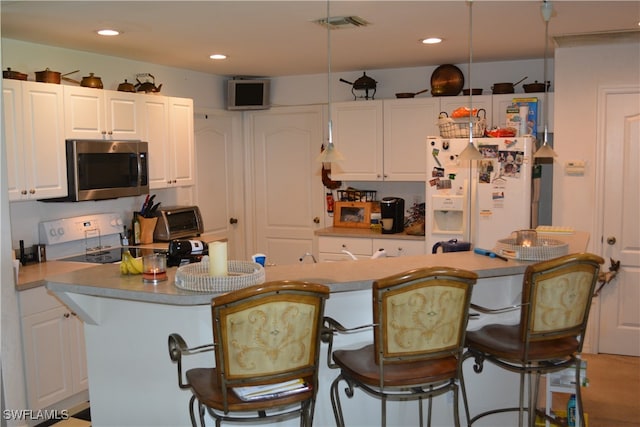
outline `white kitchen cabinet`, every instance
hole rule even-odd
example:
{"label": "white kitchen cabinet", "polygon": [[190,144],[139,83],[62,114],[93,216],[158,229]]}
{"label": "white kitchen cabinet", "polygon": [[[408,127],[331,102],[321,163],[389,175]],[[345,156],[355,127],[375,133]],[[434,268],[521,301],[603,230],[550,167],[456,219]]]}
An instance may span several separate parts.
{"label": "white kitchen cabinet", "polygon": [[142,138],[142,117],[140,104],[141,94],[126,92],[105,90],[74,86],[64,86],[65,128],[65,135],[67,139],[102,139],[109,140],[128,139],[133,140]]}
{"label": "white kitchen cabinet", "polygon": [[141,105],[141,113],[143,124],[142,139],[148,142],[149,152],[149,181],[151,189],[193,185],[195,172],[194,157],[193,103],[191,99],[139,94]]}
{"label": "white kitchen cabinet", "polygon": [[357,258],[370,258],[373,252],[372,238],[348,237],[339,236],[333,237],[320,236],[318,239],[319,262],[332,261],[338,261],[353,260],[352,256],[342,251],[346,251],[352,254]]}
{"label": "white kitchen cabinet", "polygon": [[3,79],[4,124],[5,134],[9,200],[13,201],[41,199],[66,196],[67,190],[66,160],[64,130],[63,91],[60,85]]}
{"label": "white kitchen cabinet", "polygon": [[384,136],[383,147],[383,176],[385,181],[424,181],[426,172],[426,158],[423,154],[427,137],[439,135],[437,120],[440,109],[439,98],[427,97],[423,98],[384,100],[383,117]]}
{"label": "white kitchen cabinet", "polygon": [[52,405],[88,390],[88,380],[83,325],[74,313],[47,292],[46,287],[38,287],[20,292],[19,297],[28,403],[30,409],[38,410]]}
{"label": "white kitchen cabinet", "polygon": [[338,102],[332,105],[332,112],[333,138],[336,147],[343,155],[345,159],[332,165],[332,179],[337,180],[372,181],[379,181],[383,179],[383,104],[380,100]]}
{"label": "white kitchen cabinet", "polygon": [[372,242],[374,252],[383,248],[389,257],[420,255],[425,255],[425,240],[393,239],[382,239],[374,238]]}
{"label": "white kitchen cabinet", "polygon": [[367,259],[371,257],[373,253],[383,248],[389,257],[417,255],[421,255],[425,254],[425,240],[364,237],[318,236],[319,262],[352,260],[352,256],[342,251],[347,251],[354,255],[357,259]]}
{"label": "white kitchen cabinet", "polygon": [[172,185],[185,186],[193,185],[195,172],[194,159],[193,99],[171,97],[169,100],[169,126],[170,136],[169,140],[171,149],[170,154],[172,177]]}
{"label": "white kitchen cabinet", "polygon": [[378,101],[355,101],[338,103],[333,106],[333,119],[334,139],[337,149],[344,155],[345,160],[332,165],[332,178],[339,180],[372,181],[424,181],[426,169],[424,150],[424,142],[428,136],[438,135],[437,119],[440,107],[438,98],[415,98]]}

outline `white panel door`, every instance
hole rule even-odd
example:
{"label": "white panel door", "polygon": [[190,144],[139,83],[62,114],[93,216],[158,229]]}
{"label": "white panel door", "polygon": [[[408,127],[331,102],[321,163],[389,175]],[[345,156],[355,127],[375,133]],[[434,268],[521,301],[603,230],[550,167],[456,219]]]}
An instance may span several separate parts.
{"label": "white panel door", "polygon": [[320,170],[322,165],[316,161],[323,139],[322,125],[323,121],[322,107],[318,106],[278,108],[263,112],[253,112],[248,114],[254,163],[253,186],[254,202],[253,209],[255,217],[255,241],[252,245],[255,251],[267,254],[267,262],[279,264],[288,264],[297,263],[302,255],[313,250],[313,239],[315,230],[322,227],[324,196]]}
{"label": "white panel door", "polygon": [[197,111],[194,118],[196,171],[196,202],[200,209],[203,219],[204,233],[214,233],[217,238],[228,239],[228,259],[248,259],[242,240],[242,236],[246,219],[241,211],[243,191],[242,170],[235,165],[242,163],[242,151],[239,142],[241,114],[237,113],[206,111]]}
{"label": "white panel door", "polygon": [[599,104],[604,109],[603,126],[603,143],[605,147],[605,162],[603,196],[604,211],[602,228],[603,232],[603,256],[606,260],[603,270],[608,269],[609,259],[619,260],[621,264],[618,276],[601,290],[600,298],[599,352],[636,356],[640,356],[640,311],[638,307],[640,300],[640,223],[639,219],[640,205],[640,174],[638,166],[640,162],[640,87],[625,91],[619,90],[604,91],[601,95]]}

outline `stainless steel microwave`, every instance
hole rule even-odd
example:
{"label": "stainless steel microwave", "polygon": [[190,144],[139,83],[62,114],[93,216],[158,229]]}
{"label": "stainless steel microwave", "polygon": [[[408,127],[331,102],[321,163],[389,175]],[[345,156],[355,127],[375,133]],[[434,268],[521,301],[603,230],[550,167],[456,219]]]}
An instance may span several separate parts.
{"label": "stainless steel microwave", "polygon": [[66,140],[67,179],[68,183],[68,197],[49,199],[42,201],[78,201],[110,199],[145,194],[149,193],[148,164],[148,143],[137,140],[108,141],[104,140],[75,140]]}

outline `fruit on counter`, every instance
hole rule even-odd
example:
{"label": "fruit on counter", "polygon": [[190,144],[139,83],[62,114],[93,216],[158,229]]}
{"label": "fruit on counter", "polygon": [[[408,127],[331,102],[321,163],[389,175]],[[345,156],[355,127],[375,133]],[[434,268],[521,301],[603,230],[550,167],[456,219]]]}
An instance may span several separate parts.
{"label": "fruit on counter", "polygon": [[515,137],[517,134],[517,129],[516,129],[512,127],[504,127],[500,128],[495,128],[487,131],[486,133],[488,137]]}
{"label": "fruit on counter", "polygon": [[469,117],[470,115],[470,111],[472,111],[472,116],[477,116],[478,112],[478,110],[474,108],[475,109],[471,110],[467,107],[459,107],[452,112],[451,117],[454,118],[460,118]]}
{"label": "fruit on counter", "polygon": [[129,250],[125,250],[122,255],[120,266],[120,270],[121,274],[141,274],[143,270],[143,266],[142,259],[133,257]]}

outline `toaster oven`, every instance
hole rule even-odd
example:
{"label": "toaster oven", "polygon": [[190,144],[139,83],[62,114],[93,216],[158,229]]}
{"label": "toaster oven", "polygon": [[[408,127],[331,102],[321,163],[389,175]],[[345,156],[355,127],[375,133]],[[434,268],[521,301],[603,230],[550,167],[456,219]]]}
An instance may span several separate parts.
{"label": "toaster oven", "polygon": [[174,206],[161,208],[157,212],[158,220],[154,232],[154,241],[170,241],[176,239],[181,239],[195,237],[199,236],[204,231],[201,213],[197,206]]}

